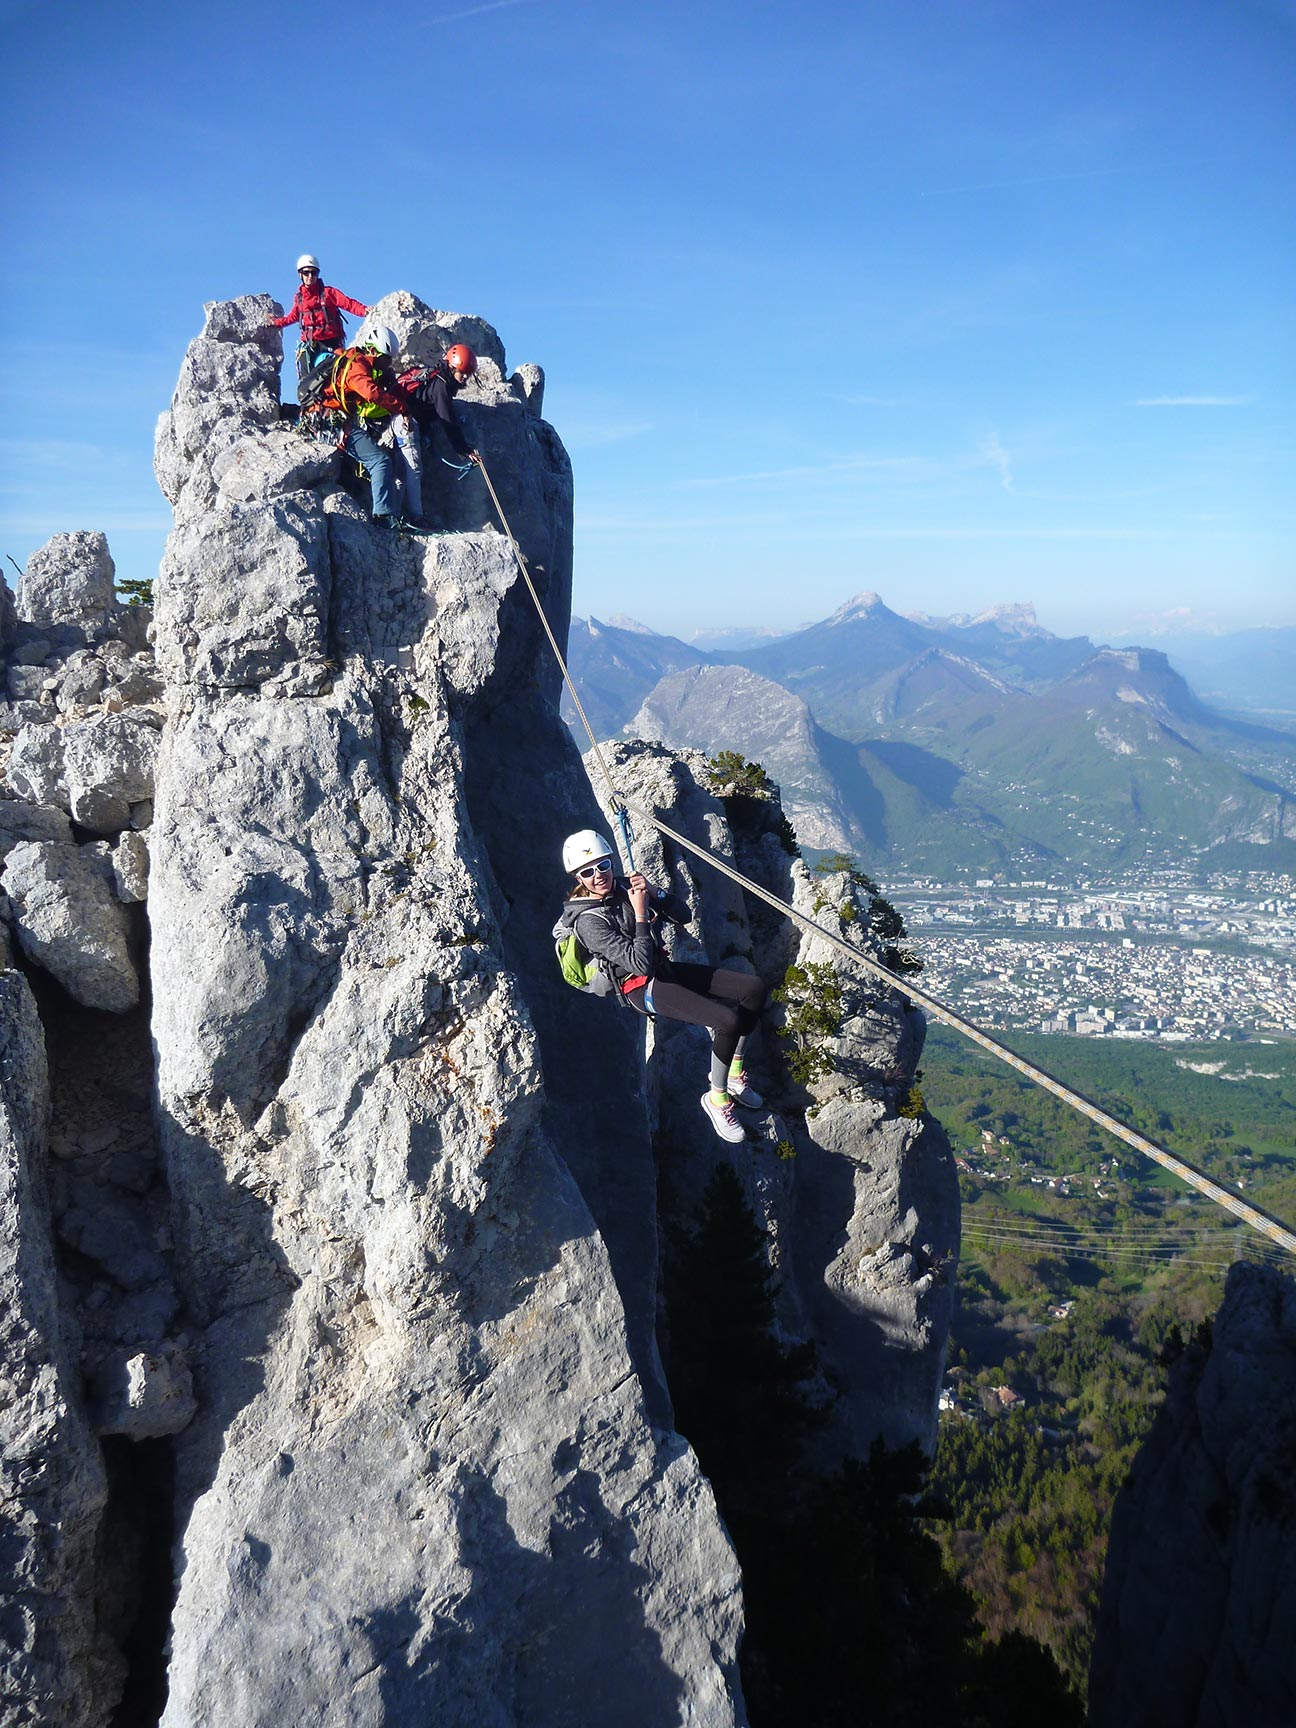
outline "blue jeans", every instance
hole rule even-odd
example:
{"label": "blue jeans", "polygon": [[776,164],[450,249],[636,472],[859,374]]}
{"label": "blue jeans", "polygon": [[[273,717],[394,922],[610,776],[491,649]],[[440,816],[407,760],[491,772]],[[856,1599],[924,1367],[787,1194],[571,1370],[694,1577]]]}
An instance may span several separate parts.
{"label": "blue jeans", "polygon": [[347,433],[344,443],[345,451],[363,466],[369,477],[372,493],[372,513],[375,517],[392,515],[394,511],[392,492],[392,466],[390,453],[379,445],[370,430],[364,424],[355,424]]}

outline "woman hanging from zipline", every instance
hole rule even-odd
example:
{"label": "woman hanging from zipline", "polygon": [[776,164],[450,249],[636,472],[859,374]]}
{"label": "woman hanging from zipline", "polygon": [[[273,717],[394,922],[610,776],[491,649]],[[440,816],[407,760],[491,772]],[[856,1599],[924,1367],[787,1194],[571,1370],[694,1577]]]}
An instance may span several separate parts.
{"label": "woman hanging from zipline", "polygon": [[614,875],[614,848],[605,837],[590,829],[569,836],[563,847],[563,868],[576,879],[564,907],[564,919],[585,949],[597,958],[615,993],[640,1013],[707,1027],[712,1035],[709,1090],[702,1095],[701,1105],[716,1133],[731,1144],[745,1139],[734,1105],[757,1109],[764,1102],[746,1079],[744,1050],[766,1000],[767,986],[760,976],[671,960],[662,944],[662,923],[686,924],[691,920],[688,905],[678,896],[652,886],[638,871],[623,880]]}

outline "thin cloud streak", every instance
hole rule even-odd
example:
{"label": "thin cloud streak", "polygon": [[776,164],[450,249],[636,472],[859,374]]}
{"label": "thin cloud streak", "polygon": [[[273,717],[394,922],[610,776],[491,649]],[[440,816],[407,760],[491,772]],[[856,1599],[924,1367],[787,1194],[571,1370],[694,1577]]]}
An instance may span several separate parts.
{"label": "thin cloud streak", "polygon": [[1003,490],[1011,495],[1014,491],[1014,478],[1009,454],[1000,441],[997,432],[991,430],[982,437],[978,450],[986,462],[998,472]]}
{"label": "thin cloud streak", "polygon": [[775,470],[750,471],[727,475],[694,476],[679,482],[685,489],[716,488],[787,481],[842,480],[871,475],[922,482],[967,475],[989,467],[998,474],[1003,490],[1011,494],[1016,491],[1011,456],[993,429],[980,438],[976,450],[941,459],[915,455],[858,454],[819,464],[803,464]]}
{"label": "thin cloud streak", "polygon": [[958,542],[985,541],[1123,541],[1154,543],[1182,539],[1195,542],[1248,540],[1257,537],[1248,529],[1202,531],[1199,527],[1145,529],[1124,527],[877,527],[849,525],[838,527],[810,524],[794,516],[758,517],[751,515],[669,519],[655,519],[592,515],[576,518],[576,534],[611,535],[615,537],[692,535],[700,530],[744,530],[758,532],[765,539],[781,535],[800,541],[924,540]]}
{"label": "thin cloud streak", "polygon": [[485,0],[485,3],[433,18],[425,21],[424,27],[428,28],[473,17],[518,5],[534,3],[534,0]]}
{"label": "thin cloud streak", "polygon": [[1248,405],[1254,400],[1249,396],[1225,396],[1186,395],[1182,396],[1163,396],[1137,399],[1134,404],[1137,407],[1232,407]]}
{"label": "thin cloud streak", "polygon": [[739,474],[690,478],[680,483],[686,488],[710,488],[788,480],[805,480],[810,478],[868,473],[888,473],[909,472],[926,475],[933,472],[931,464],[925,458],[912,456],[859,456],[831,463],[800,465],[778,470],[744,472]]}

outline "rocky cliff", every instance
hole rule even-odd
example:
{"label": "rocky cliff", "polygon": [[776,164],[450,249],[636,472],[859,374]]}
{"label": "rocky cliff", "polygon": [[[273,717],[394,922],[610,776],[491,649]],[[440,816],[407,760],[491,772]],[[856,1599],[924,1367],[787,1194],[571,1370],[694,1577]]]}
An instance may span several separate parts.
{"label": "rocky cliff", "polygon": [[[776,1006],[754,1040],[750,1059],[768,1108],[745,1116],[751,1145],[738,1157],[712,1134],[698,1104],[707,1080],[708,1040],[704,1031],[659,1019],[650,1029],[647,1066],[664,1226],[686,1230],[718,1161],[734,1162],[750,1208],[764,1229],[779,1292],[779,1324],[789,1342],[814,1344],[828,1419],[819,1447],[825,1468],[867,1454],[871,1444],[935,1446],[936,1405],[952,1311],[960,1207],[952,1154],[940,1125],[915,1106],[912,1089],[925,1035],[925,1018],[908,1004],[899,985],[889,990],[823,939],[807,934],[651,828],[638,837],[636,860],[652,880],[668,882],[688,897],[694,922],[674,937],[677,956],[756,972],[776,984],[789,965],[826,968],[842,993],[836,1033],[823,1041],[831,1071],[803,1087],[791,1080],[775,1028],[785,1016]],[[702,753],[637,742],[602,747],[622,794],[813,920],[839,931],[865,928],[846,875],[811,874],[790,845],[777,798],[715,796]],[[881,948],[860,935],[854,939],[876,960]]]}
{"label": "rocky cliff", "polygon": [[[558,710],[558,674],[476,475],[425,489],[445,531],[424,541],[377,532],[344,484],[335,453],[281,426],[271,300],[212,304],[157,433],[156,472],[175,513],[153,612],[119,605],[102,536],[61,535],[29,563],[15,606],[0,592],[9,694],[0,841],[12,964],[0,974],[1,1097],[0,1666],[4,1723],[331,1724],[734,1724],[746,1721],[735,1666],[742,1619],[739,1571],[707,1483],[674,1424],[658,1343],[658,1178],[665,1159],[681,1206],[717,1148],[698,1110],[691,1034],[660,1035],[645,1067],[641,1023],[562,984],[550,944],[562,835],[602,819]],[[922,1038],[917,1016],[863,980],[852,986],[837,1072],[807,1124],[802,1098],[763,1125],[745,1175],[784,1280],[785,1325],[820,1342],[826,1385],[840,1397],[832,1447],[930,1435],[957,1218],[952,1176],[935,1125],[897,1115]],[[570,599],[571,474],[533,365],[509,371],[496,333],[398,293],[373,309],[421,357],[468,339],[482,360],[463,405],[560,640]],[[626,753],[627,786],[805,901],[809,881],[759,826],[730,828],[687,759]],[[774,969],[797,949],[782,920],[755,918],[678,858],[650,855],[696,897],[708,948]]]}
{"label": "rocky cliff", "polygon": [[1225,1298],[1208,1337],[1194,1340],[1172,1373],[1167,1398],[1114,1509],[1090,1684],[1090,1720],[1099,1728],[1182,1728],[1289,1722],[1296,1689],[1296,1563],[1292,1539],[1296,1524],[1296,1281],[1283,1273],[1243,1262],[1230,1270]]}

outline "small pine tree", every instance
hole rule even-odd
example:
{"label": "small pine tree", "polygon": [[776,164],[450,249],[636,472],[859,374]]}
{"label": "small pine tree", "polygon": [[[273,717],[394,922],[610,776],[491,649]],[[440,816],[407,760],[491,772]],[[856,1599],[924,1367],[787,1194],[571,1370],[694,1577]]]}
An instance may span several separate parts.
{"label": "small pine tree", "polygon": [[779,1037],[792,1041],[794,1047],[788,1057],[788,1068],[794,1080],[805,1086],[833,1072],[834,1061],[825,1041],[837,1035],[841,1026],[842,992],[834,967],[828,963],[810,963],[805,967],[790,965],[785,972],[782,983],[770,993],[773,999],[784,1004],[786,1009],[784,1024],[776,1029]]}
{"label": "small pine tree", "polygon": [[769,801],[775,796],[776,788],[761,764],[748,761],[735,751],[725,750],[708,759],[707,766],[711,789],[723,799],[738,796],[753,797]]}

